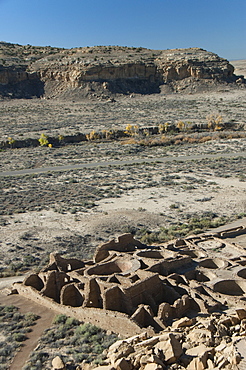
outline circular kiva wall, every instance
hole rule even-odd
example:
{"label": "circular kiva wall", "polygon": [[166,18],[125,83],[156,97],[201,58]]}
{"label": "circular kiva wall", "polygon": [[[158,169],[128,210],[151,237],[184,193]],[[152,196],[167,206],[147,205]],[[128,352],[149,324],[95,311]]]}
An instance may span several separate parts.
{"label": "circular kiva wall", "polygon": [[206,259],[200,262],[199,265],[201,267],[207,268],[210,269],[216,269],[225,268],[229,265],[228,262],[218,258],[213,258],[215,259]]}
{"label": "circular kiva wall", "polygon": [[133,258],[128,259],[125,257],[116,257],[115,259],[105,263],[101,263],[97,264],[96,265],[85,270],[85,275],[97,275],[102,276],[116,274],[121,274],[125,275],[130,274],[134,272],[139,269],[141,265],[139,261],[137,259]]}
{"label": "circular kiva wall", "polygon": [[223,280],[216,283],[213,288],[215,292],[217,292],[228,295],[237,296],[243,296],[246,292],[246,282],[242,280]]}
{"label": "circular kiva wall", "polygon": [[243,268],[245,269],[240,269],[242,270],[238,271],[237,275],[242,278],[245,279],[246,279],[246,268]]}

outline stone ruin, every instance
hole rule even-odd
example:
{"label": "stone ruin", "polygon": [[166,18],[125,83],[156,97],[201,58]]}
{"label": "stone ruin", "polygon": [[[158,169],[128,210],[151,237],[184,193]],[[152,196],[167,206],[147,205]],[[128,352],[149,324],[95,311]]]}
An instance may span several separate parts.
{"label": "stone ruin", "polygon": [[98,247],[92,260],[86,261],[62,258],[58,253],[51,253],[49,265],[37,273],[32,273],[21,283],[15,283],[14,287],[18,293],[56,311],[96,325],[104,329],[118,333],[125,337],[139,334],[147,330],[150,335],[162,331],[175,320],[179,319],[184,316],[193,317],[199,313],[205,314],[224,309],[228,306],[246,307],[246,254],[243,246],[230,242],[230,237],[246,233],[246,228],[242,226],[236,229],[227,230],[219,233],[213,233],[179,239],[156,245],[147,246],[138,241],[130,234],[121,235],[117,241],[113,240]]}

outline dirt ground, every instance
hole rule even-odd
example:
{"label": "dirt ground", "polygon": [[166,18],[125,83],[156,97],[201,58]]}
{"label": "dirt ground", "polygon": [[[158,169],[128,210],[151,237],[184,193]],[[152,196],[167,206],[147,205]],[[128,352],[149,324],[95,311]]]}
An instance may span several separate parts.
{"label": "dirt ground", "polygon": [[206,123],[206,118],[210,113],[222,114],[224,122],[234,123],[245,125],[246,121],[245,114],[245,88],[228,87],[227,85],[222,85],[221,89],[213,92],[196,94],[184,94],[180,93],[168,94],[164,93],[148,95],[136,95],[115,96],[115,102],[102,99],[86,99],[77,101],[57,99],[31,99],[27,100],[21,99],[0,101],[0,111],[1,121],[0,136],[3,141],[10,137],[16,139],[30,137],[38,139],[41,133],[54,136],[63,135],[70,135],[78,132],[87,133],[93,130],[112,129],[124,129],[127,124],[137,124],[141,127],[157,126],[163,122],[175,123],[181,120],[186,122],[197,123]]}
{"label": "dirt ground", "polygon": [[[10,273],[21,272],[40,267],[47,262],[49,252],[56,250],[70,256],[75,254],[81,258],[90,258],[97,245],[122,233],[131,231],[156,230],[161,227],[169,227],[178,222],[184,223],[193,215],[209,212],[218,218],[238,218],[246,212],[246,159],[239,153],[245,153],[246,137],[232,138],[232,132],[227,132],[222,140],[218,133],[208,133],[214,140],[198,143],[187,143],[182,145],[160,146],[144,146],[131,139],[127,141],[87,142],[55,148],[42,147],[15,149],[0,151],[0,171],[70,165],[104,162],[106,164],[98,167],[32,174],[21,176],[0,176],[0,272],[4,272],[8,267]],[[201,94],[176,94],[170,95],[160,94],[130,97],[126,96],[116,97],[116,103],[94,99],[85,101],[39,100],[6,100],[0,102],[1,124],[1,137],[39,137],[42,132],[50,135],[116,128],[125,128],[128,123],[146,127],[165,122],[175,123],[180,120],[205,123],[209,113],[221,114],[224,122],[229,122],[241,128],[241,134],[246,122],[246,108],[245,91],[240,89],[226,89],[223,84],[223,90]],[[133,160],[134,164],[128,165],[110,166],[107,161]],[[208,154],[229,154],[228,158],[205,159]],[[138,163],[138,159],[153,159],[153,163]],[[170,162],[158,162],[159,157],[171,158]],[[174,159],[181,156],[189,157],[182,162]],[[196,160],[197,155],[203,156]]]}
{"label": "dirt ground", "polygon": [[[233,138],[229,132],[223,140],[217,135],[213,140],[200,143],[166,146],[140,146],[133,140],[125,143],[119,142],[82,143],[56,148],[39,147],[0,151],[0,172],[21,169],[35,168],[104,161],[105,166],[18,176],[0,176],[0,273],[19,274],[42,267],[47,261],[49,253],[56,250],[67,256],[76,256],[80,258],[91,258],[96,246],[101,243],[126,232],[146,230],[154,231],[162,227],[169,227],[179,222],[184,223],[194,215],[211,214],[214,218],[237,219],[246,215],[246,158],[240,154],[246,152],[246,141],[245,137]],[[0,101],[1,139],[32,137],[38,138],[41,134],[54,135],[117,128],[125,128],[127,124],[137,124],[143,128],[166,122],[175,123],[180,120],[195,123],[205,123],[207,116],[211,113],[222,115],[224,121],[240,126],[244,129],[246,122],[246,109],[245,90],[237,89],[230,90],[224,87],[221,91],[191,95],[187,94],[132,96],[115,97],[116,102],[94,99],[81,101],[43,100],[10,100]],[[15,304],[25,310],[38,313],[41,317],[29,339],[25,343],[25,350],[16,356],[11,369],[20,369],[29,354],[34,348],[41,333],[51,322],[54,312],[41,312],[42,307],[35,307],[29,302],[20,302],[16,296],[8,297],[0,295],[0,304]],[[134,164],[111,166],[106,164],[113,160],[135,160]],[[0,289],[9,284],[9,280],[0,279]],[[151,163],[138,163],[138,159],[154,159]],[[209,154],[221,154],[221,158],[205,158]],[[159,157],[171,158],[169,162],[158,162]],[[245,238],[235,240],[245,247]],[[190,157],[183,161],[175,161],[180,156]],[[245,218],[237,221],[245,224]],[[222,154],[230,154],[226,159]],[[16,276],[17,281],[24,278]]]}
{"label": "dirt ground", "polygon": [[36,322],[36,324],[32,327],[32,331],[28,333],[28,336],[24,344],[17,353],[12,362],[8,370],[20,370],[24,365],[28,358],[30,353],[34,350],[38,343],[38,339],[42,334],[45,329],[50,327],[54,318],[56,314],[55,312],[39,305],[23,297],[16,295],[6,296],[0,292],[0,305],[13,305],[19,308],[20,313],[24,314],[30,312],[34,313],[40,317]]}

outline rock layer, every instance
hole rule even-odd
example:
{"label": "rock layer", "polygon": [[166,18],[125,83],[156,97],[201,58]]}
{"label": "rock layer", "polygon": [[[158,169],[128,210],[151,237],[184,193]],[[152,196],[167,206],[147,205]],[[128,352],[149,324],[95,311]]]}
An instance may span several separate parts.
{"label": "rock layer", "polygon": [[[234,82],[238,79],[234,74],[234,67],[226,60],[213,53],[197,48],[165,50],[152,50],[141,48],[116,47],[104,46],[67,49],[31,47],[4,43],[0,43],[0,95],[5,96],[21,97],[34,96],[43,96],[52,97],[65,92],[70,92],[78,88],[83,96],[99,91],[106,94],[115,93],[159,93],[162,85],[170,85],[172,89],[178,89],[172,83],[188,79],[195,81]],[[241,78],[240,83],[245,82]]]}

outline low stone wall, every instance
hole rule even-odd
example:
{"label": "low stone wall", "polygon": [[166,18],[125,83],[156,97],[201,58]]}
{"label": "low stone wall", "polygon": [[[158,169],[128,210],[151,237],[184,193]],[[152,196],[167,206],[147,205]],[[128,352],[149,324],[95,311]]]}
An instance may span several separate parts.
{"label": "low stone wall", "polygon": [[131,336],[142,333],[142,332],[146,332],[146,328],[141,328],[132,320],[130,320],[128,316],[120,312],[116,313],[112,311],[99,309],[95,308],[80,308],[68,306],[61,305],[46,297],[39,295],[32,287],[28,286],[24,286],[23,284],[15,283],[13,288],[17,289],[18,293],[27,298],[39,304],[55,311],[61,314],[65,314],[73,317],[81,321],[88,322],[92,324],[100,327],[105,330],[110,330],[116,333],[118,333],[125,337]]}
{"label": "low stone wall", "polygon": [[224,238],[230,238],[238,236],[246,233],[246,227],[240,226],[241,227],[234,228],[220,232],[219,235],[219,237],[223,239]]}

